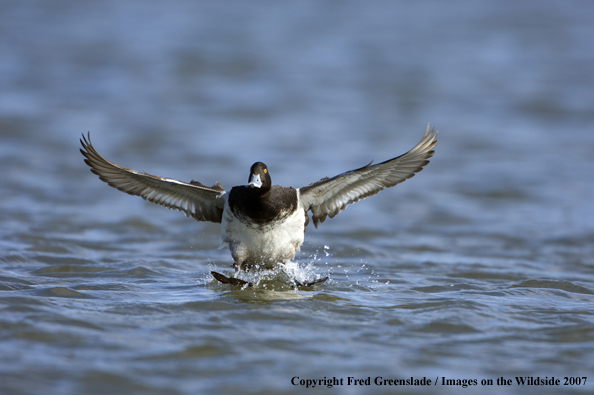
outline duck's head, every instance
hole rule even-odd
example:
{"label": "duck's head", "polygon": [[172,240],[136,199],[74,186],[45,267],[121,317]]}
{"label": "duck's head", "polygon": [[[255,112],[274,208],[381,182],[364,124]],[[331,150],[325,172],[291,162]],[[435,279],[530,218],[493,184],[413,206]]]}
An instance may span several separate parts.
{"label": "duck's head", "polygon": [[260,162],[256,162],[251,166],[249,179],[248,182],[248,188],[257,188],[264,192],[270,190],[271,186],[271,178],[268,171],[267,167],[264,163]]}

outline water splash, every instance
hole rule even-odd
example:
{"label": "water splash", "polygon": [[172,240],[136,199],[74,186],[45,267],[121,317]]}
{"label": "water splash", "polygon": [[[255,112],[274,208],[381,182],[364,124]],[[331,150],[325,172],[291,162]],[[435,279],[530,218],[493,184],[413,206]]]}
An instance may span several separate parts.
{"label": "water splash", "polygon": [[[242,271],[237,278],[249,282],[253,288],[262,288],[272,290],[287,290],[294,289],[302,284],[307,284],[328,277],[327,273],[320,273],[316,268],[314,264],[318,259],[316,254],[314,258],[303,264],[293,261],[289,261],[283,264],[278,265],[272,269],[260,269],[258,265],[247,271]],[[214,265],[209,264],[209,269],[216,270]],[[212,281],[212,277],[208,276],[209,282]],[[247,284],[242,288],[248,288]],[[231,276],[231,273],[224,274]]]}

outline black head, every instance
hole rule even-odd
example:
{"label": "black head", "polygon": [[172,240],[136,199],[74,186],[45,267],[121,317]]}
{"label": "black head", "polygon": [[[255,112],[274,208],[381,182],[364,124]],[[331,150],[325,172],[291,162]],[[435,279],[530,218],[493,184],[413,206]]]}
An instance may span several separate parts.
{"label": "black head", "polygon": [[271,178],[268,171],[267,167],[264,163],[260,162],[255,162],[252,166],[250,170],[250,174],[248,182],[248,187],[253,188],[259,188],[263,192],[270,190],[271,186]]}

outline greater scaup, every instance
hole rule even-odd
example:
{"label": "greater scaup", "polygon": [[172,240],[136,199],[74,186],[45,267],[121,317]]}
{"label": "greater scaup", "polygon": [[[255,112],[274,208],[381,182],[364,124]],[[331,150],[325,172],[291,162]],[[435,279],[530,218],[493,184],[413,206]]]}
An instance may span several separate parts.
{"label": "greater scaup", "polygon": [[[212,271],[213,276],[221,282],[236,285],[244,285],[248,283],[236,277],[240,271],[252,267],[271,268],[292,259],[303,242],[305,228],[309,221],[308,211],[312,212],[312,218],[315,228],[328,217],[332,218],[350,204],[373,195],[386,188],[394,186],[412,177],[423,168],[434,153],[437,132],[428,127],[421,141],[407,153],[375,165],[369,164],[360,168],[340,174],[332,178],[327,177],[302,188],[272,186],[270,174],[266,165],[260,162],[254,163],[251,168],[247,185],[233,187],[228,194],[217,181],[211,188],[196,181],[184,182],[155,176],[116,165],[99,155],[92,145],[89,134],[81,139],[81,153],[86,157],[85,162],[100,179],[116,189],[171,209],[179,210],[199,221],[221,222],[221,241],[229,246],[234,263],[235,271],[233,278]],[[297,285],[309,285],[327,280],[326,278],[310,283]]]}

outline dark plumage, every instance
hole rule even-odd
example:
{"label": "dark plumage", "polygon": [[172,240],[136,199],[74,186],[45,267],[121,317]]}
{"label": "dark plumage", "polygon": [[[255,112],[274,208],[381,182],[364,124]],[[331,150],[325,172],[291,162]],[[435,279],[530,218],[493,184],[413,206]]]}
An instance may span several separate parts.
{"label": "dark plumage", "polygon": [[228,201],[232,211],[236,217],[241,218],[245,221],[250,221],[258,225],[263,225],[275,221],[281,221],[296,210],[298,202],[297,190],[293,188],[280,186],[274,186],[264,193],[258,188],[252,188],[245,186],[237,186],[232,188],[229,194]]}

